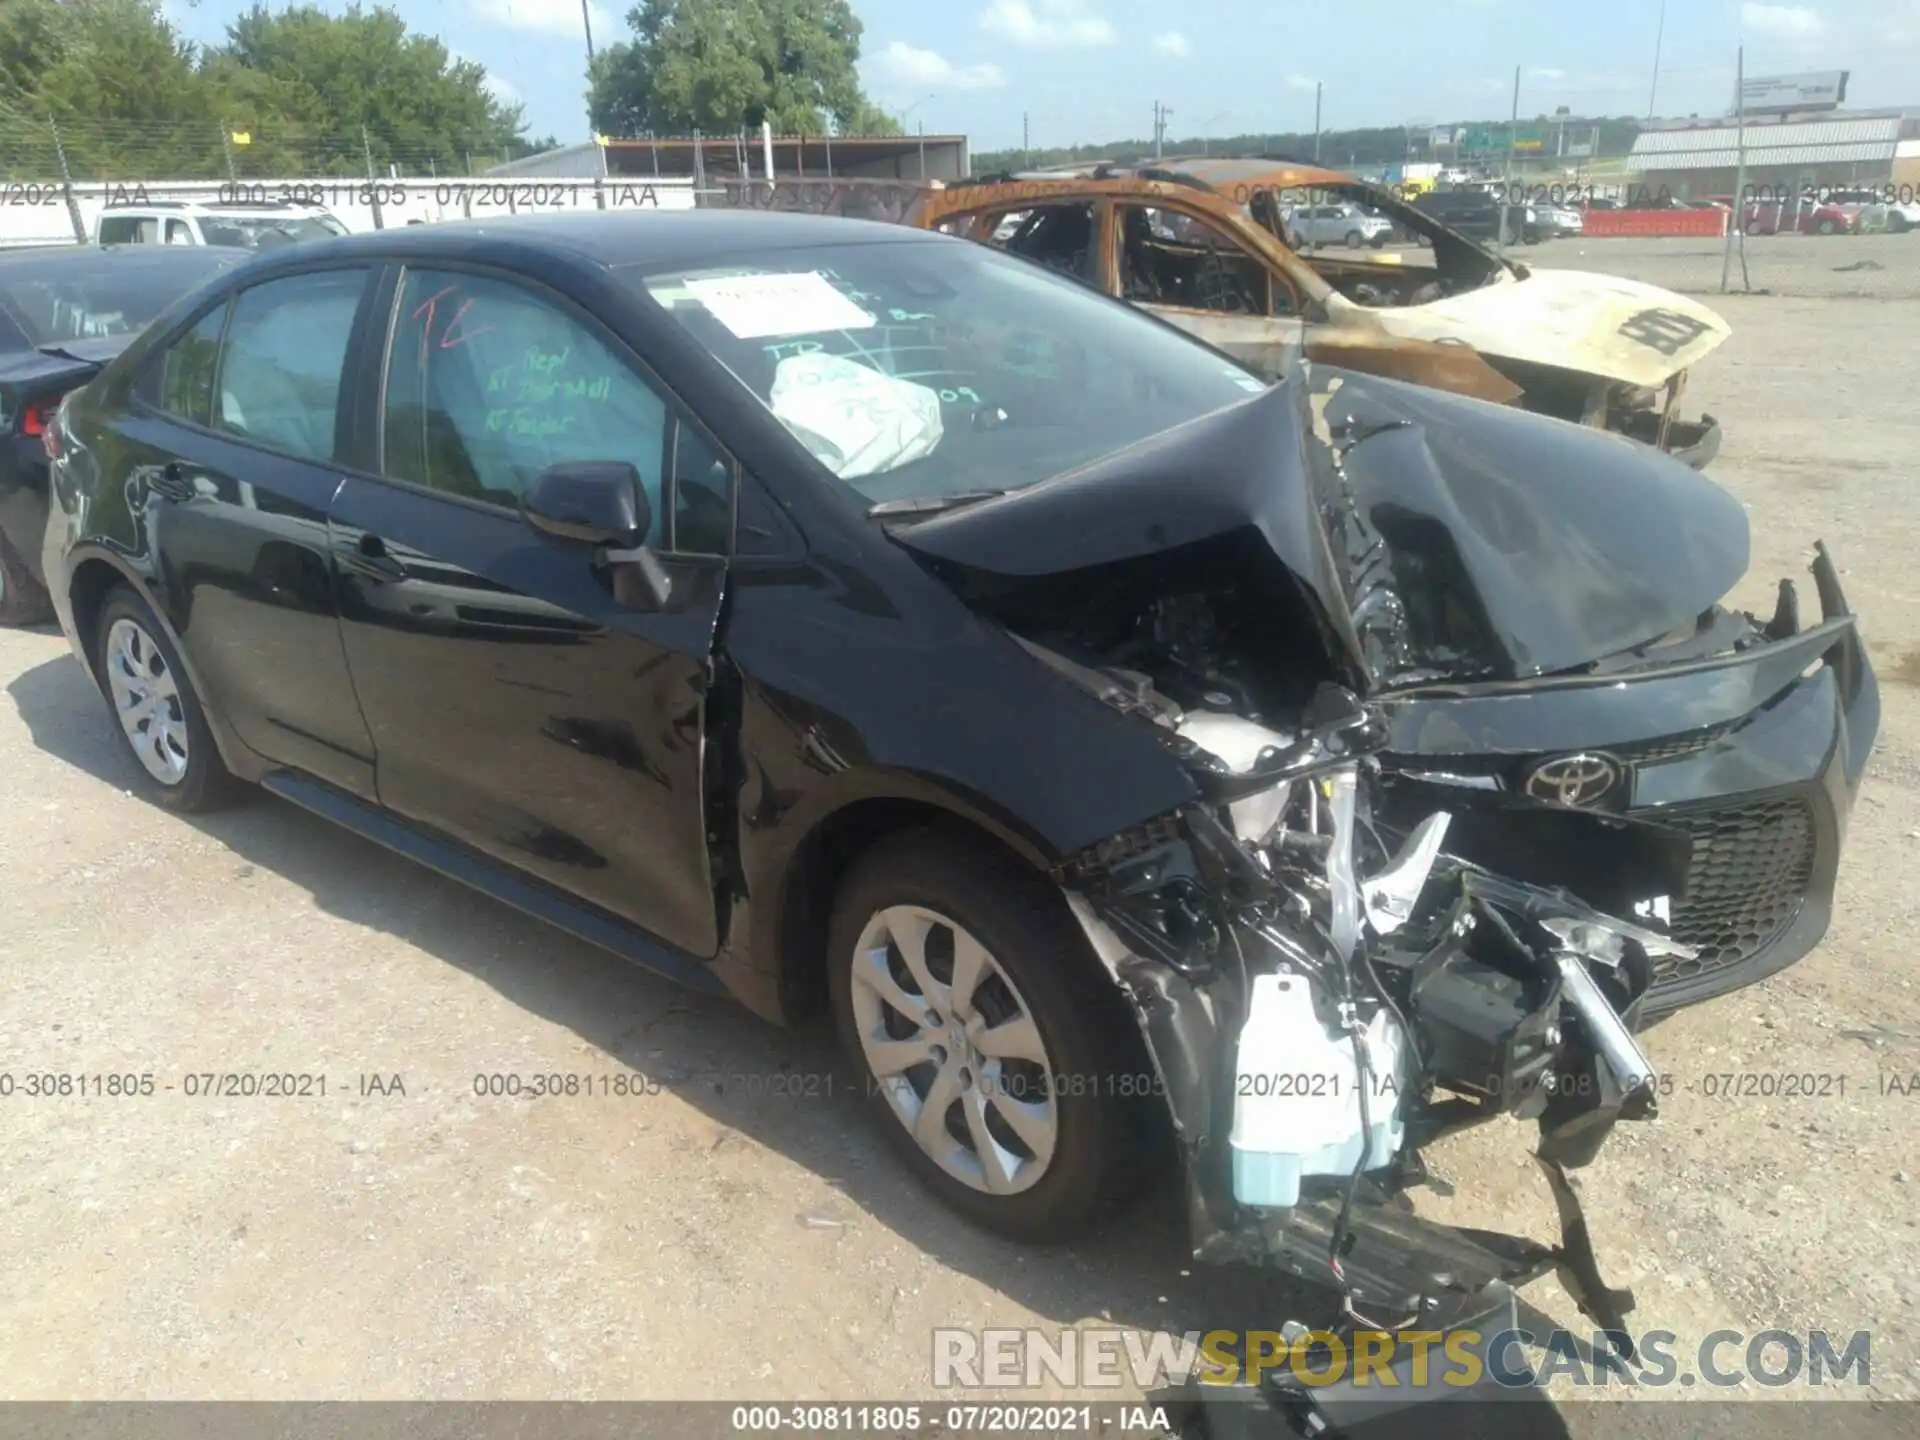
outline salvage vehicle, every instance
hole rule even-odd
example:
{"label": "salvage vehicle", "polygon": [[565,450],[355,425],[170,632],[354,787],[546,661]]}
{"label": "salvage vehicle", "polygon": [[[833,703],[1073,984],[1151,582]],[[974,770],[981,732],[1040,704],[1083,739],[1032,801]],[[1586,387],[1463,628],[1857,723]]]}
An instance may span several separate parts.
{"label": "salvage vehicle", "polygon": [[[254,784],[639,963],[780,1022],[831,1013],[879,1125],[911,1171],[954,1210],[1015,1237],[1057,1239],[1107,1215],[1171,1147],[1185,1163],[1197,1257],[1278,1266],[1331,1284],[1355,1315],[1433,1319],[1556,1265],[1596,1316],[1615,1320],[1566,1180],[1618,1118],[1651,1117],[1659,1085],[1634,1031],[1649,1015],[1744,984],[1806,952],[1825,929],[1841,832],[1877,727],[1877,688],[1831,559],[1813,562],[1823,619],[1803,625],[1791,582],[1764,620],[1718,606],[1748,564],[1744,511],[1715,485],[1651,450],[1527,412],[1311,363],[1276,384],[1149,316],[1021,260],[910,227],[798,215],[705,212],[536,216],[374,232],[268,256],[174,309],[58,412],[47,568],[63,632],[100,690],[146,794],[192,812]],[[1461,1125],[1514,1110],[1542,1121],[1541,1164],[1568,1221],[1555,1247],[1423,1225],[1402,1207],[1423,1145]]]}
{"label": "salvage vehicle", "polygon": [[[921,195],[909,222],[998,246],[1140,305],[1276,378],[1302,356],[1492,400],[1623,434],[1703,469],[1718,452],[1722,433],[1712,417],[1682,418],[1681,404],[1688,371],[1731,333],[1717,313],[1692,299],[1633,280],[1561,269],[1533,269],[1495,254],[1420,208],[1337,172],[1287,162],[1227,158],[1170,161],[1155,169],[1099,168],[1085,175],[1051,179],[961,181]],[[1286,209],[1297,201],[1355,203],[1375,210],[1431,250],[1296,253],[1287,240]],[[1160,216],[1176,216],[1206,243],[1168,243]]]}
{"label": "salvage vehicle", "polygon": [[48,504],[48,463],[44,439],[52,414],[65,394],[85,383],[169,303],[247,256],[227,249],[203,248],[192,254],[59,246],[0,252],[0,625],[30,624],[52,617],[39,566]]}

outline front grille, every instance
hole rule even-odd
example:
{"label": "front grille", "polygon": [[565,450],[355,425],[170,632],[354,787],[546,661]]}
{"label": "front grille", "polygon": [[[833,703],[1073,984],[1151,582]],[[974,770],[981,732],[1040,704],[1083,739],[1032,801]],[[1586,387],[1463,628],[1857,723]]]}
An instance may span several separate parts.
{"label": "front grille", "polygon": [[1781,935],[1796,918],[1811,881],[1815,855],[1815,818],[1804,799],[1784,798],[1667,814],[1656,811],[1640,812],[1640,817],[1687,831],[1694,841],[1687,896],[1672,905],[1671,928],[1674,938],[1698,950],[1693,961],[1663,957],[1656,966],[1654,987],[1676,984],[1744,963]]}
{"label": "front grille", "polygon": [[1665,762],[1697,754],[1718,743],[1737,727],[1730,723],[1681,735],[1611,747],[1608,753],[1630,764],[1647,765]]}

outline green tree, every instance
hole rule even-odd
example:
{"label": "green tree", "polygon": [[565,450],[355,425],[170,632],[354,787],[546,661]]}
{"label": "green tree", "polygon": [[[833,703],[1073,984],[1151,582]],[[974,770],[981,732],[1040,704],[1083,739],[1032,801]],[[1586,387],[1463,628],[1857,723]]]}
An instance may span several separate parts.
{"label": "green tree", "polygon": [[820,134],[830,122],[843,131],[884,118],[863,96],[856,71],[862,28],[846,0],[643,0],[626,16],[635,38],[604,48],[591,66],[589,108],[596,131],[614,135],[724,133],[758,129],[764,121],[781,134]]}
{"label": "green tree", "polygon": [[525,127],[521,106],[501,103],[486,89],[484,68],[471,61],[453,59],[439,39],[411,32],[391,8],[353,6],[336,16],[308,4],[272,13],[258,4],[229,27],[227,44],[204,57],[203,74],[223,97],[236,127],[252,136],[246,160],[253,173],[286,169],[365,173],[369,145],[376,168],[396,163],[404,170],[461,166],[469,151],[492,155],[515,148]]}
{"label": "green tree", "polygon": [[0,0],[0,161],[10,173],[36,179],[52,178],[59,172],[52,137],[56,124],[70,165],[76,177],[125,175],[140,167],[186,176],[214,173],[206,168],[219,152],[207,142],[217,135],[218,102],[197,73],[192,48],[181,41],[152,0]]}

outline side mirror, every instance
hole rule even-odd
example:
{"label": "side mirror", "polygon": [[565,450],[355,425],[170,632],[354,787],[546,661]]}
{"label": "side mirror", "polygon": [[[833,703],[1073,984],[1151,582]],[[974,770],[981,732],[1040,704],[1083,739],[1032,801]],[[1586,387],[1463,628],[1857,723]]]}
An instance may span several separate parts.
{"label": "side mirror", "polygon": [[522,518],[534,529],[555,540],[599,548],[601,562],[615,566],[615,595],[622,603],[658,609],[664,607],[671,595],[671,579],[645,542],[652,522],[651,509],[637,469],[628,462],[586,461],[555,464],[537,474],[521,498]]}

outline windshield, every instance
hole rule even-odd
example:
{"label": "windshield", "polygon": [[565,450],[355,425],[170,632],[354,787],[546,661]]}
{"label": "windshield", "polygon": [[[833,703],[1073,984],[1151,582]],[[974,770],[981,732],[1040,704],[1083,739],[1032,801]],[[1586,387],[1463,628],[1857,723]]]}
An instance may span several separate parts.
{"label": "windshield", "polygon": [[876,503],[1020,488],[1109,454],[1265,388],[1261,380],[1221,354],[1150,318],[1031,264],[964,241],[921,240],[779,250],[724,266],[644,275],[639,283],[780,420],[797,441],[864,498]]}
{"label": "windshield", "polygon": [[234,246],[258,250],[346,234],[346,228],[331,216],[265,217],[246,217],[219,216],[201,218],[201,229],[208,245]]}
{"label": "windshield", "polygon": [[77,247],[0,261],[0,349],[19,350],[82,340],[109,338],[140,330],[177,298],[245,257],[203,247],[125,251]]}

